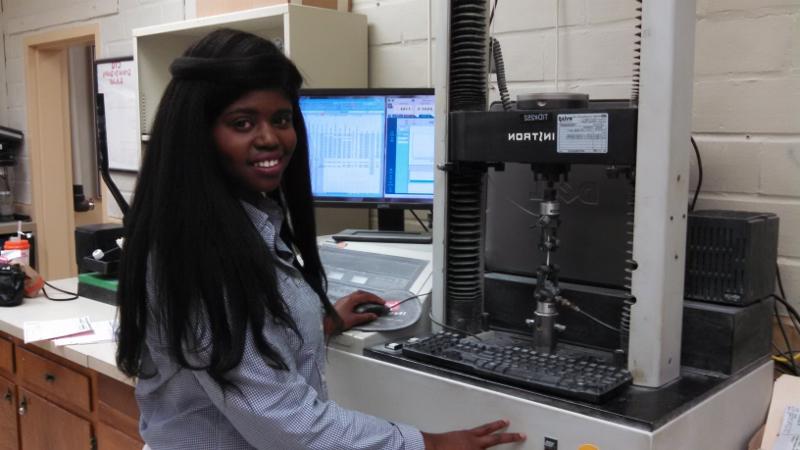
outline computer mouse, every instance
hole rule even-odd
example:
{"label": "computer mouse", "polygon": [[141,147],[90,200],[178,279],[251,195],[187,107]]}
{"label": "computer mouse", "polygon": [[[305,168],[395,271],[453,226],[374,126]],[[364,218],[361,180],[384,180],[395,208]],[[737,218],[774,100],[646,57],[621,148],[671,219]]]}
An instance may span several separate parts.
{"label": "computer mouse", "polygon": [[372,313],[377,315],[382,316],[390,312],[390,308],[385,305],[377,303],[363,303],[356,306],[353,311],[358,314],[368,313]]}

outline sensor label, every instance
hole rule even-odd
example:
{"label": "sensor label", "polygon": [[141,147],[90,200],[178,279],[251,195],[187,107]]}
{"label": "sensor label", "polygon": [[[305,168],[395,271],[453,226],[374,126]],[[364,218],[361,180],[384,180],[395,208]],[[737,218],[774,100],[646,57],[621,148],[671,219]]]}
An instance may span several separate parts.
{"label": "sensor label", "polygon": [[608,153],[608,113],[590,113],[588,114],[559,114],[557,118],[557,153],[579,153],[602,154]]}

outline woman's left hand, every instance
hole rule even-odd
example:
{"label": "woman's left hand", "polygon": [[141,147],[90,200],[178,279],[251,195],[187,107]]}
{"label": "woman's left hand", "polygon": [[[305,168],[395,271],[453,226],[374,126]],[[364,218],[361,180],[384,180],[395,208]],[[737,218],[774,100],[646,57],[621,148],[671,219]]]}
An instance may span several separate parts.
{"label": "woman's left hand", "polygon": [[[345,331],[355,326],[377,319],[378,315],[371,313],[357,313],[353,311],[359,305],[365,303],[373,303],[386,304],[383,299],[372,293],[360,290],[358,290],[340,299],[334,304],[334,308],[342,320],[343,326],[341,331]],[[329,331],[326,326],[326,334],[330,334]]]}

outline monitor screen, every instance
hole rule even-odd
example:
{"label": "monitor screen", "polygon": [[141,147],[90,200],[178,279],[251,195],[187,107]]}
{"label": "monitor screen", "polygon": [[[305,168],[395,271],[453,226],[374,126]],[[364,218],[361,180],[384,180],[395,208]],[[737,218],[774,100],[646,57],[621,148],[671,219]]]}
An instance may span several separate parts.
{"label": "monitor screen", "polygon": [[433,197],[434,163],[434,98],[433,89],[327,89],[323,90],[305,90],[301,92],[300,105],[306,125],[309,143],[309,155],[313,194],[316,203],[324,205],[430,207]]}

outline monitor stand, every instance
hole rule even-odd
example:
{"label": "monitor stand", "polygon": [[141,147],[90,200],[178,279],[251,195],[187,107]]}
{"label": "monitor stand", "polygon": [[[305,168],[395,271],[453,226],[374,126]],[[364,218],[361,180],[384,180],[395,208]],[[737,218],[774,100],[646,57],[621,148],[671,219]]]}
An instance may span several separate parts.
{"label": "monitor stand", "polygon": [[345,241],[370,242],[407,243],[420,244],[429,244],[433,241],[430,233],[410,232],[404,231],[404,209],[378,209],[378,230],[345,229],[339,233],[332,236],[332,239],[337,242]]}

